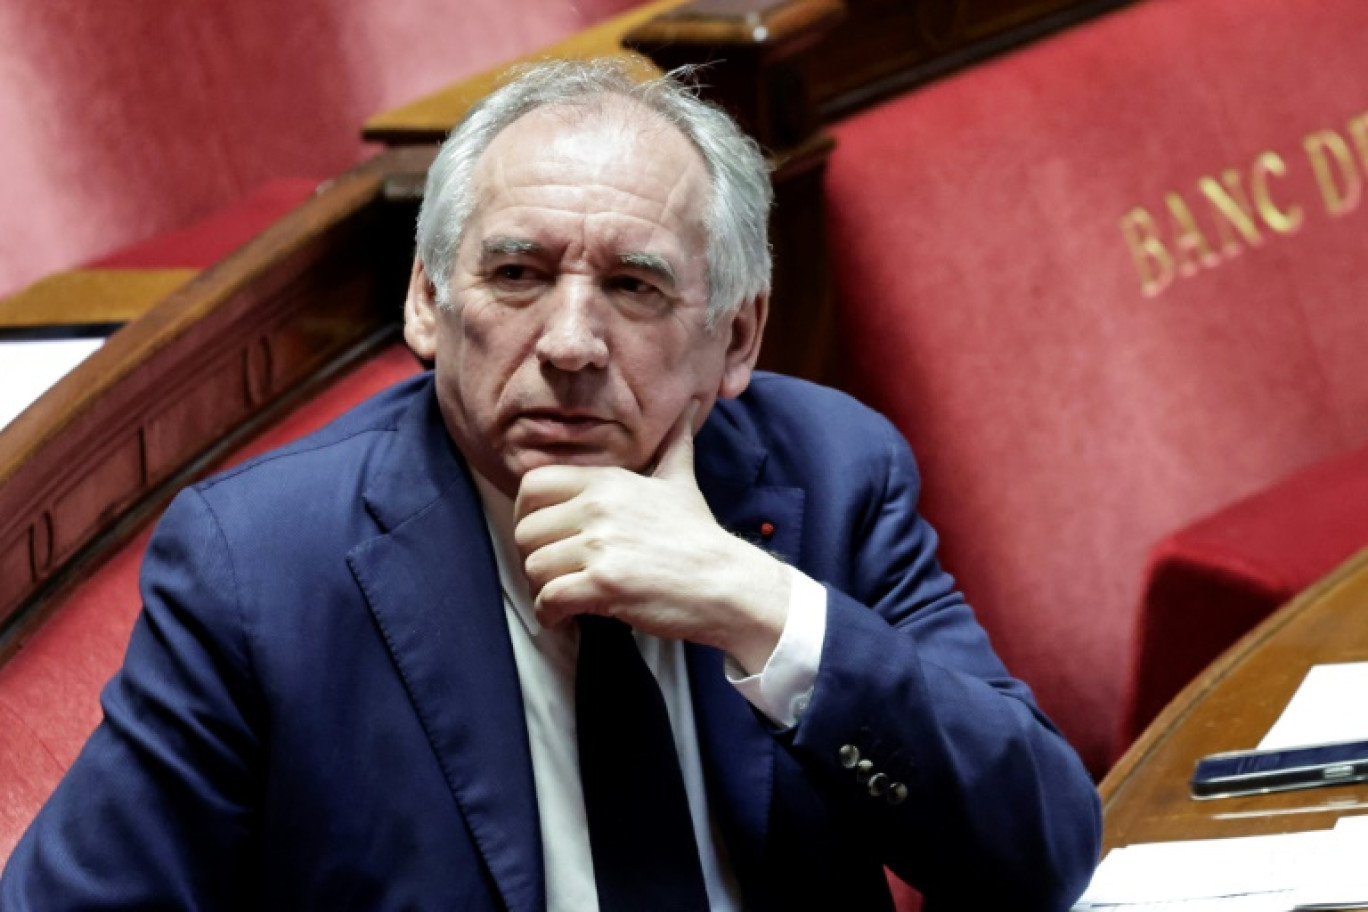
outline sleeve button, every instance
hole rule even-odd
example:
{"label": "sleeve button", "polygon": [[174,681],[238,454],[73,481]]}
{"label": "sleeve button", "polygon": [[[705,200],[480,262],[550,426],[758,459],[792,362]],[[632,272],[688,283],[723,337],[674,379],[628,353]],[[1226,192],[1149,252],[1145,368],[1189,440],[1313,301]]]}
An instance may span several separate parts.
{"label": "sleeve button", "polygon": [[848,744],[841,747],[838,752],[839,761],[842,767],[846,769],[854,769],[860,760],[860,751],[853,745]]}
{"label": "sleeve button", "polygon": [[883,795],[889,787],[890,781],[889,777],[885,774],[881,773],[877,773],[870,777],[867,785],[868,793],[872,796],[877,797]]}
{"label": "sleeve button", "polygon": [[873,763],[866,759],[858,762],[855,767],[855,780],[861,785],[867,784],[873,772]]}
{"label": "sleeve button", "polygon": [[885,799],[890,806],[897,806],[903,803],[907,799],[908,791],[906,785],[900,782],[895,782],[888,786],[884,794]]}

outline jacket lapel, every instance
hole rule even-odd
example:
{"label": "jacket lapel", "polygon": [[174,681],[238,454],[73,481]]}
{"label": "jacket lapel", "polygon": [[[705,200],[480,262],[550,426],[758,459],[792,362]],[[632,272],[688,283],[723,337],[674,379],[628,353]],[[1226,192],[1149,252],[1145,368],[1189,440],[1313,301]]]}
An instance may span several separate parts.
{"label": "jacket lapel", "polygon": [[546,908],[538,815],[517,670],[509,639],[495,562],[478,496],[463,462],[455,454],[429,387],[420,394],[404,419],[365,496],[367,507],[385,532],[352,550],[347,559],[389,647],[391,655],[455,798],[508,909],[536,911]]}
{"label": "jacket lapel", "polygon": [[[710,799],[748,908],[772,908],[764,875],[777,743],[768,730],[772,727],[725,678],[723,654],[716,649],[690,644],[686,651],[703,767]],[[757,484],[767,456],[763,448],[752,442],[716,412],[697,440],[696,465],[698,483],[717,520],[728,530],[796,565],[800,557],[804,492],[798,488]]]}

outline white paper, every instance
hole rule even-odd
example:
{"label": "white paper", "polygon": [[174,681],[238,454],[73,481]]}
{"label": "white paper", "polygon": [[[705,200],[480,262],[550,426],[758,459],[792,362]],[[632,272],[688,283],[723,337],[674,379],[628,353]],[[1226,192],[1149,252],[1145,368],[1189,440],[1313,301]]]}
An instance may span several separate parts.
{"label": "white paper", "polygon": [[1296,833],[1133,845],[1111,851],[1099,866],[1087,891],[1073,908],[1074,912],[1111,909],[1120,912],[1319,912],[1368,906],[1368,815],[1340,818],[1334,829]]}
{"label": "white paper", "polygon": [[1318,744],[1368,739],[1368,661],[1313,666],[1278,719],[1257,747],[1263,751]]}
{"label": "white paper", "polygon": [[[1272,908],[1290,909],[1292,892],[1301,886],[1301,876],[1311,857],[1322,852],[1331,830],[1296,833],[1130,845],[1110,852],[1099,867],[1089,887],[1075,908],[1079,910],[1111,906],[1171,903],[1259,895],[1279,894],[1279,900]],[[1237,908],[1223,905],[1211,908]]]}
{"label": "white paper", "polygon": [[4,428],[33,402],[104,343],[104,338],[79,339],[0,341],[0,429]]}
{"label": "white paper", "polygon": [[1368,814],[1339,819],[1323,851],[1311,859],[1302,877],[1302,886],[1294,895],[1295,908],[1299,910],[1323,910],[1361,908],[1368,902],[1368,841]]}

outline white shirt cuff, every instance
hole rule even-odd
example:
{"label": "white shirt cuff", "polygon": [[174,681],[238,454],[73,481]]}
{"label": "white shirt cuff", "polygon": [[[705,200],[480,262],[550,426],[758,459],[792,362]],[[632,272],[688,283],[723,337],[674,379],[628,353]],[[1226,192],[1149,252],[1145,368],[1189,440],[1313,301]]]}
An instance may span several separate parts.
{"label": "white shirt cuff", "polygon": [[794,727],[810,701],[819,667],[827,620],[827,595],[825,587],[790,566],[791,580],[790,597],[785,625],[775,649],[759,674],[747,675],[740,664],[728,655],[725,664],[727,678],[748,701],[779,727]]}

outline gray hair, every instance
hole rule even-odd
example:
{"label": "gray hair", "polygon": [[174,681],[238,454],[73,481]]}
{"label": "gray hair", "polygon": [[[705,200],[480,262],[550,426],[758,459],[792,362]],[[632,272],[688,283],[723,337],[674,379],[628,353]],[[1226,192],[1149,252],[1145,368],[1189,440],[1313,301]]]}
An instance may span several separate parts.
{"label": "gray hair", "polygon": [[773,195],[767,165],[757,145],[721,109],[698,98],[695,89],[683,81],[690,73],[679,71],[638,84],[623,63],[608,59],[591,61],[547,61],[514,70],[512,79],[473,107],[447,137],[429,171],[417,226],[417,253],[442,305],[448,303],[450,272],[477,199],[471,182],[479,158],[498,134],[528,112],[547,106],[584,104],[608,96],[626,96],[677,129],[700,153],[711,177],[711,191],[704,217],[709,288],[708,323],[710,329],[748,300],[770,291],[771,259],[768,238],[768,217]]}

